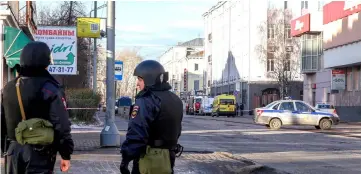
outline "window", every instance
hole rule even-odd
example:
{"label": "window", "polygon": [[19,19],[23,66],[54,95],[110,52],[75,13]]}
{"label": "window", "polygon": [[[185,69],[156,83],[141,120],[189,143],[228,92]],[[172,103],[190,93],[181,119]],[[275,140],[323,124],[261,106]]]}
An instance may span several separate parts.
{"label": "window", "polygon": [[291,26],[290,25],[286,25],[285,28],[285,39],[291,39]]}
{"label": "window", "polygon": [[208,62],[211,62],[212,60],[212,55],[209,55],[208,58]]}
{"label": "window", "polygon": [[301,9],[308,9],[308,1],[301,1]]}
{"label": "window", "polygon": [[274,39],[275,37],[275,25],[273,24],[268,24],[268,31],[267,35],[268,39]]}
{"label": "window", "polygon": [[321,68],[321,64],[322,66],[321,60],[323,52],[322,43],[323,42],[322,33],[317,35],[313,34],[306,34],[302,36],[302,60],[302,71],[316,71]]}
{"label": "window", "polygon": [[285,71],[291,71],[290,65],[291,67],[291,57],[290,53],[286,53],[285,60],[285,65],[284,63],[285,68],[284,66]]}
{"label": "window", "polygon": [[288,5],[287,3],[289,2],[285,1],[284,2],[284,9],[287,9],[288,8],[287,4]]}
{"label": "window", "polygon": [[305,103],[299,102],[295,102],[297,110],[297,111],[302,112],[312,112],[312,108],[311,108],[307,105]]}
{"label": "window", "polygon": [[273,106],[273,105],[277,103],[277,101],[275,101],[271,103],[266,106],[265,107],[265,108],[269,108]]}
{"label": "window", "polygon": [[275,70],[274,63],[274,53],[267,53],[267,72],[270,72]]}
{"label": "window", "polygon": [[318,1],[318,11],[324,10],[322,9],[323,7],[324,2],[322,1]]}
{"label": "window", "polygon": [[283,102],[280,106],[279,110],[284,110],[295,111],[294,105],[293,102]]}
{"label": "window", "polygon": [[208,87],[212,86],[211,85],[211,81],[209,79],[208,81]]}
{"label": "window", "polygon": [[202,99],[198,98],[194,100],[196,101],[194,102],[198,103],[202,103]]}
{"label": "window", "polygon": [[198,71],[198,64],[195,64],[195,71]]}
{"label": "window", "polygon": [[279,103],[277,104],[276,105],[272,107],[272,109],[277,110],[278,110],[278,108],[280,104]]}
{"label": "window", "polygon": [[227,104],[233,105],[234,104],[234,100],[230,99],[220,99],[220,104],[225,105],[229,105]]}
{"label": "window", "polygon": [[352,68],[346,68],[346,87],[347,91],[352,91]]}
{"label": "window", "polygon": [[359,72],[360,70],[358,65],[357,67],[353,67],[353,88],[354,90],[358,90],[359,88],[359,80],[360,76],[359,78],[360,72]]}
{"label": "window", "polygon": [[199,90],[199,80],[194,80],[194,90],[197,91]]}

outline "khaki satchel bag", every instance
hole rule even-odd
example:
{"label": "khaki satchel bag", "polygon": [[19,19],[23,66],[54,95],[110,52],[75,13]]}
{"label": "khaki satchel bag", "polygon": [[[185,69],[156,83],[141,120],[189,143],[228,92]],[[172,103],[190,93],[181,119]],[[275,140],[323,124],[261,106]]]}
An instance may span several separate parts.
{"label": "khaki satchel bag", "polygon": [[15,130],[15,134],[17,142],[22,145],[26,144],[39,145],[48,145],[53,143],[54,139],[54,131],[52,123],[51,123],[47,120],[39,118],[34,118],[27,120],[25,114],[24,108],[21,97],[20,89],[19,84],[20,86],[20,78],[21,80],[20,76],[17,80],[16,85],[16,89],[18,101],[19,103],[22,120],[17,126]]}

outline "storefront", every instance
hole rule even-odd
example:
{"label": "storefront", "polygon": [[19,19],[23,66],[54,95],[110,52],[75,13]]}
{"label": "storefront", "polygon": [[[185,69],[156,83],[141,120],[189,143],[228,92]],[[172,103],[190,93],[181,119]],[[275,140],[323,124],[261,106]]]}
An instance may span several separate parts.
{"label": "storefront", "polygon": [[334,1],[325,5],[323,13],[324,36],[323,40],[324,50],[324,67],[332,70],[330,74],[331,76],[331,91],[338,114],[341,115],[341,119],[345,121],[361,121],[361,61],[361,56],[360,52],[361,48],[361,3],[358,1],[352,3],[343,1]]}
{"label": "storefront", "polygon": [[337,112],[343,121],[361,121],[361,56],[360,52],[361,48],[361,2],[353,2],[353,4],[343,1],[333,1],[323,6],[323,12],[312,12],[292,20],[291,27],[293,37],[300,37],[302,45],[301,62],[301,67],[304,78],[303,97],[305,101],[313,105],[317,103],[330,103],[336,107]]}

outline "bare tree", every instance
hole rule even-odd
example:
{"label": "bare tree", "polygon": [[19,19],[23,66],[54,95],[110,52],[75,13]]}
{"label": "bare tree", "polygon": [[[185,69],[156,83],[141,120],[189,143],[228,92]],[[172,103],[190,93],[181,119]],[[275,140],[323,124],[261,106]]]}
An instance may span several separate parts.
{"label": "bare tree", "polygon": [[138,47],[133,49],[125,49],[116,53],[116,60],[122,60],[123,62],[123,80],[119,82],[117,82],[117,87],[116,92],[117,96],[130,96],[128,97],[134,96],[136,89],[136,77],[133,76],[134,70],[137,65],[142,61],[142,57],[139,55],[139,51]]}
{"label": "bare tree", "polygon": [[256,51],[257,51],[259,55],[259,59],[266,65],[267,72],[267,76],[275,80],[279,87],[280,93],[280,97],[282,98],[289,95],[291,88],[291,84],[295,79],[296,76],[300,74],[300,61],[299,57],[300,47],[300,43],[298,39],[291,37],[291,30],[290,21],[292,18],[292,14],[290,11],[281,9],[269,9],[268,11],[267,22],[262,23],[258,28],[263,40],[267,40],[267,44],[261,44],[256,47]]}

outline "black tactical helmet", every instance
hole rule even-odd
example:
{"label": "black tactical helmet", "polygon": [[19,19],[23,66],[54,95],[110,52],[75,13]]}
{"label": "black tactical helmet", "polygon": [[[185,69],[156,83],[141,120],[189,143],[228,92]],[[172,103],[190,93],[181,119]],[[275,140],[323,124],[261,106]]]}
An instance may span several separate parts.
{"label": "black tactical helmet", "polygon": [[162,83],[163,82],[167,82],[168,80],[168,73],[166,72],[165,71],[163,66],[158,62],[154,60],[146,60],[137,65],[137,66],[134,71],[134,76],[140,77],[144,80],[145,86],[151,87],[151,86]]}
{"label": "black tactical helmet", "polygon": [[47,44],[43,42],[34,41],[29,43],[24,47],[20,56],[20,66],[23,67],[41,68],[45,68],[49,65],[51,61],[51,56],[50,58],[51,51]]}

